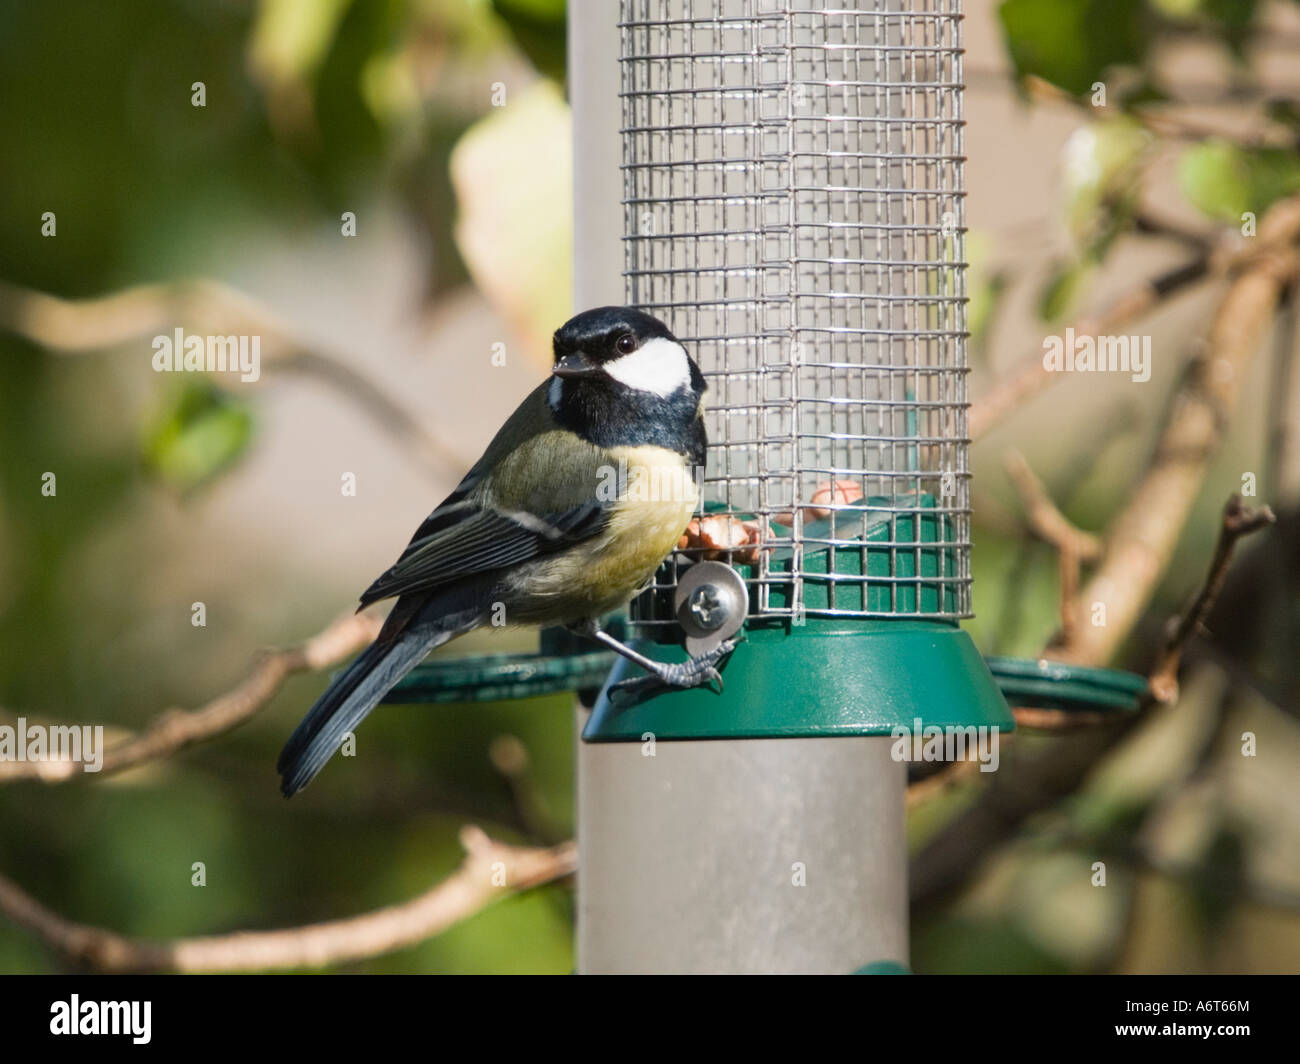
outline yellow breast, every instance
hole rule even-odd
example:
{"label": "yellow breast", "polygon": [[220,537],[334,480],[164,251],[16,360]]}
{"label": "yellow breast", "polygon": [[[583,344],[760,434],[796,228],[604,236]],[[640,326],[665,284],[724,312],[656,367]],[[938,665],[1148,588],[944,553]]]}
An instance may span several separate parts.
{"label": "yellow breast", "polygon": [[605,482],[597,486],[597,497],[610,503],[609,520],[601,535],[529,569],[525,594],[559,613],[570,613],[574,619],[606,613],[622,606],[649,578],[673,549],[699,503],[699,488],[684,457],[671,451],[651,446],[609,449]]}

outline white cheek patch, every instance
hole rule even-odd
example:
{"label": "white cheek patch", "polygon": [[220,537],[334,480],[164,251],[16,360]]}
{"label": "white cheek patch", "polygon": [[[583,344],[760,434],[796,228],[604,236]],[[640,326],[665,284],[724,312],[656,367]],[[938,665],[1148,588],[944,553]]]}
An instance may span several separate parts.
{"label": "white cheek patch", "polygon": [[563,394],[563,380],[557,377],[552,379],[548,391],[548,404],[552,412],[557,412],[561,403]]}
{"label": "white cheek patch", "polygon": [[690,385],[690,370],[686,352],[680,344],[666,338],[658,337],[648,341],[635,351],[607,362],[603,368],[610,377],[631,388],[649,392],[664,397]]}

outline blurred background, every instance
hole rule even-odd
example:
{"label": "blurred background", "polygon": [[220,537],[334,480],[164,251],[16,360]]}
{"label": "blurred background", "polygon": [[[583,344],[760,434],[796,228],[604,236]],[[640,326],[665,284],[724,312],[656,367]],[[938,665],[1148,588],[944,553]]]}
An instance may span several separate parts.
{"label": "blurred background", "polygon": [[[257,648],[294,643],[324,628],[383,569],[549,364],[549,333],[570,314],[571,203],[563,0],[128,0],[37,5],[0,2],[0,718],[106,724],[110,738],[139,730],[168,707],[197,707],[241,681]],[[1251,475],[1279,523],[1244,542],[1217,609],[1187,655],[1180,701],[1156,710],[1072,787],[989,848],[955,887],[916,898],[913,967],[920,972],[1271,972],[1300,970],[1300,430],[1293,297],[1270,321],[1161,586],[1112,664],[1146,673],[1166,629],[1205,576],[1225,501]],[[1279,0],[966,0],[967,178],[974,398],[1041,347],[1042,338],[1239,239],[1243,219],[1300,194],[1300,2]],[[572,697],[473,706],[385,707],[366,722],[356,758],[339,759],[298,799],[282,800],[273,767],[281,743],[328,679],[312,672],[291,678],[267,709],[234,732],[163,762],[102,779],[5,783],[0,794],[0,872],[67,918],[150,939],[301,925],[404,901],[453,871],[462,857],[456,831],[470,821],[500,839],[547,844],[572,835]],[[1031,535],[1003,457],[1018,449],[1074,524],[1099,533],[1127,499],[1227,284],[1211,269],[1121,332],[1153,336],[1152,380],[1075,374],[1002,414],[975,444],[975,619],[969,626],[984,653],[1038,655],[1059,624],[1058,559]],[[573,964],[571,888],[561,883],[509,898],[421,945],[352,966],[370,972],[571,972]],[[153,372],[151,339],[174,330],[263,335],[261,379]],[[918,855],[980,797],[973,779],[913,803],[908,827]],[[57,955],[0,919],[0,972],[60,971]],[[456,642],[451,655],[532,647],[536,634],[488,631]],[[1107,861],[1109,890],[1090,886],[1091,864]],[[1071,738],[1019,736],[1025,750]],[[205,862],[207,886],[190,886],[193,862]],[[1255,734],[1256,756],[1242,757],[1242,733]],[[57,473],[57,496],[40,492],[47,471]]]}

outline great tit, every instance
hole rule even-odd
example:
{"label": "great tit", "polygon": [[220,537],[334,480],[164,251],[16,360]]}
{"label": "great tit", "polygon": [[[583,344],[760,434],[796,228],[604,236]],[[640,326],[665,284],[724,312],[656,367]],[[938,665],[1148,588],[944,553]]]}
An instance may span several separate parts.
{"label": "great tit", "polygon": [[600,629],[599,618],[625,604],[673,550],[697,507],[707,442],[701,409],[705,381],[697,365],[661,320],[628,307],[601,307],[574,316],[553,335],[553,374],[522,402],[459,485],[422,523],[397,561],[361,595],[361,608],[391,596],[397,599],[374,643],[329,686],[291,735],[276,764],[286,798],[306,785],[389,690],[433,649],[483,624],[563,625],[599,641],[652,673],[636,683],[688,687],[721,680],[715,665],[736,645],[728,640],[709,654],[678,665],[653,662]]}

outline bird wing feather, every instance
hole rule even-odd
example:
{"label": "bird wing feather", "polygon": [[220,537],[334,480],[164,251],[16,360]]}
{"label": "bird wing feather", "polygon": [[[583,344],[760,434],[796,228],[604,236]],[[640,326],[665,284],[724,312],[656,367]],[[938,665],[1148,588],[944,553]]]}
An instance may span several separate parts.
{"label": "bird wing feather", "polygon": [[602,450],[555,426],[546,401],[545,386],[539,387],[527,398],[454,491],[425,519],[396,563],[377,579],[361,597],[362,607],[391,596],[437,588],[457,580],[513,566],[598,534],[606,527],[613,499],[601,500],[600,484],[608,479],[609,457]]}
{"label": "bird wing feather", "polygon": [[608,517],[606,506],[593,500],[581,506],[539,516],[475,508],[464,509],[462,519],[420,540],[413,541],[401,558],[372,584],[361,596],[362,606],[392,596],[436,588],[466,577],[514,566],[599,533]]}

